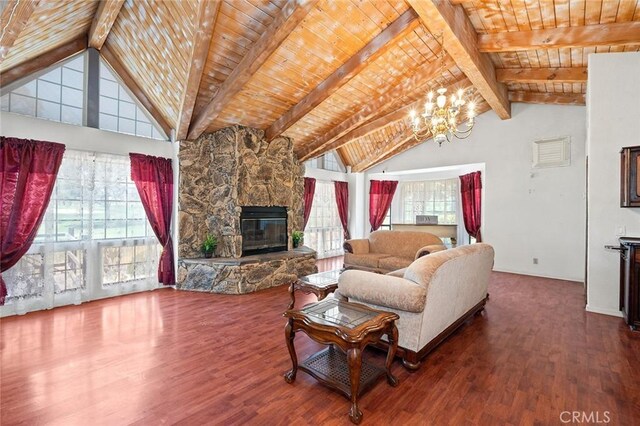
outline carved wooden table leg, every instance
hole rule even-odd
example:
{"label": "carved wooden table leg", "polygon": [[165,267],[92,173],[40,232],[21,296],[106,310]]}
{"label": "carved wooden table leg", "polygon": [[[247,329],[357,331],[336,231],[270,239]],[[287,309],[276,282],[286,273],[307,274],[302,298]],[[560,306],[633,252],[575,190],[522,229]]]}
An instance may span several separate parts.
{"label": "carved wooden table leg", "polygon": [[289,287],[289,292],[291,301],[288,307],[289,310],[293,309],[295,304],[295,282],[292,282]]}
{"label": "carved wooden table leg", "polygon": [[287,383],[291,383],[295,380],[298,367],[297,357],[294,344],[295,333],[293,330],[293,322],[294,320],[290,318],[287,323],[285,327],[285,337],[288,349],[292,362],[292,369],[286,373],[285,372],[284,378]]}
{"label": "carved wooden table leg", "polygon": [[398,331],[397,327],[393,321],[389,326],[389,330],[387,330],[387,336],[389,343],[388,351],[385,364],[386,370],[387,380],[389,384],[394,387],[398,385],[398,379],[392,375],[391,370],[391,366],[394,359],[398,344]]}
{"label": "carved wooden table leg", "polygon": [[347,357],[350,375],[351,393],[351,406],[349,415],[350,419],[353,423],[358,424],[362,421],[363,414],[359,409],[357,404],[360,380],[362,361],[362,352],[360,348],[350,348],[347,352]]}

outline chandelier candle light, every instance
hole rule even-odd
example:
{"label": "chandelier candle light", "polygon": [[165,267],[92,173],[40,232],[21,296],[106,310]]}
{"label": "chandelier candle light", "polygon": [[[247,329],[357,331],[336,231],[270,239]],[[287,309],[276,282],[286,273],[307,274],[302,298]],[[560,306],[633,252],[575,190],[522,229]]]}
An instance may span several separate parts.
{"label": "chandelier candle light", "polygon": [[[435,103],[433,102],[434,92],[429,92],[427,96],[427,100],[424,105],[424,112],[418,116],[415,110],[410,110],[410,116],[413,132],[415,139],[419,141],[425,139],[431,135],[440,147],[444,141],[451,141],[453,137],[460,139],[464,139],[469,136],[474,125],[476,113],[474,102],[466,102],[464,89],[460,89],[448,99],[446,95],[447,88],[438,88]],[[462,108],[467,104],[467,120],[461,129],[458,122]]]}

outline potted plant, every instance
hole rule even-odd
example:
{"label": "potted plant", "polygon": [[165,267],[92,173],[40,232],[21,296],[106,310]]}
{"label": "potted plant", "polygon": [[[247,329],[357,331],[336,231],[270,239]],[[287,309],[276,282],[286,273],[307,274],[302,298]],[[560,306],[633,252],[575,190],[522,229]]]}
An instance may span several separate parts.
{"label": "potted plant", "polygon": [[204,254],[205,258],[210,258],[212,257],[218,242],[217,237],[213,235],[209,234],[207,234],[202,244],[201,248]]}
{"label": "potted plant", "polygon": [[301,231],[294,231],[293,230],[292,235],[293,248],[297,248],[298,247],[302,244],[303,240],[304,233]]}

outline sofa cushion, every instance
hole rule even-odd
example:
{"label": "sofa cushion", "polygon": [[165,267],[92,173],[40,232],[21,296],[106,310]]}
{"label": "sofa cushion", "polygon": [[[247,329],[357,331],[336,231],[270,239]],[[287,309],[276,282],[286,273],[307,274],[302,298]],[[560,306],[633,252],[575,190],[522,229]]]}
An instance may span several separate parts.
{"label": "sofa cushion", "polygon": [[412,260],[405,258],[393,256],[389,256],[391,257],[386,257],[379,260],[379,268],[386,270],[395,270],[405,268],[409,266],[412,262]]}
{"label": "sofa cushion", "polygon": [[382,275],[364,271],[348,270],[342,273],[339,278],[338,289],[340,295],[354,301],[362,303],[368,303],[409,312],[421,312],[424,308],[426,300],[426,289],[422,286],[405,279],[386,275]]}
{"label": "sofa cushion", "polygon": [[389,257],[389,254],[376,253],[360,254],[345,253],[344,258],[344,263],[347,265],[357,265],[372,268],[379,268],[379,260],[383,258]]}
{"label": "sofa cushion", "polygon": [[403,269],[398,269],[390,272],[385,275],[403,278],[407,268],[401,268]]}
{"label": "sofa cushion", "polygon": [[386,253],[394,256],[406,258],[410,261],[414,261],[417,251],[421,248],[428,245],[442,245],[442,240],[436,236],[426,232],[404,231],[375,231],[370,234],[369,239],[369,251],[372,253]]}

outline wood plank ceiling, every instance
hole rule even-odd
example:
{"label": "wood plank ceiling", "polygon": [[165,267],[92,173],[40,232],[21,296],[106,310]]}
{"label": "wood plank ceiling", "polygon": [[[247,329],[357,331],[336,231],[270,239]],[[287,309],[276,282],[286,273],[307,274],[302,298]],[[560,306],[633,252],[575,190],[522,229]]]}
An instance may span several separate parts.
{"label": "wood plank ceiling", "polygon": [[[481,112],[492,110],[505,120],[510,116],[510,102],[548,103],[564,105],[583,105],[586,91],[587,57],[593,53],[638,51],[640,47],[640,0],[501,0],[497,1],[353,0],[104,0],[100,2],[73,0],[11,0],[3,4],[0,44],[0,70],[3,86],[27,72],[39,71],[84,46],[95,47],[144,99],[145,105],[164,129],[175,129],[178,138],[192,138],[236,123],[264,129],[269,140],[281,135],[293,138],[298,156],[304,160],[334,149],[345,164],[360,172],[422,142],[413,139],[407,125],[407,110],[422,103],[426,91],[438,85],[472,89]],[[436,39],[444,34],[444,52]]]}

